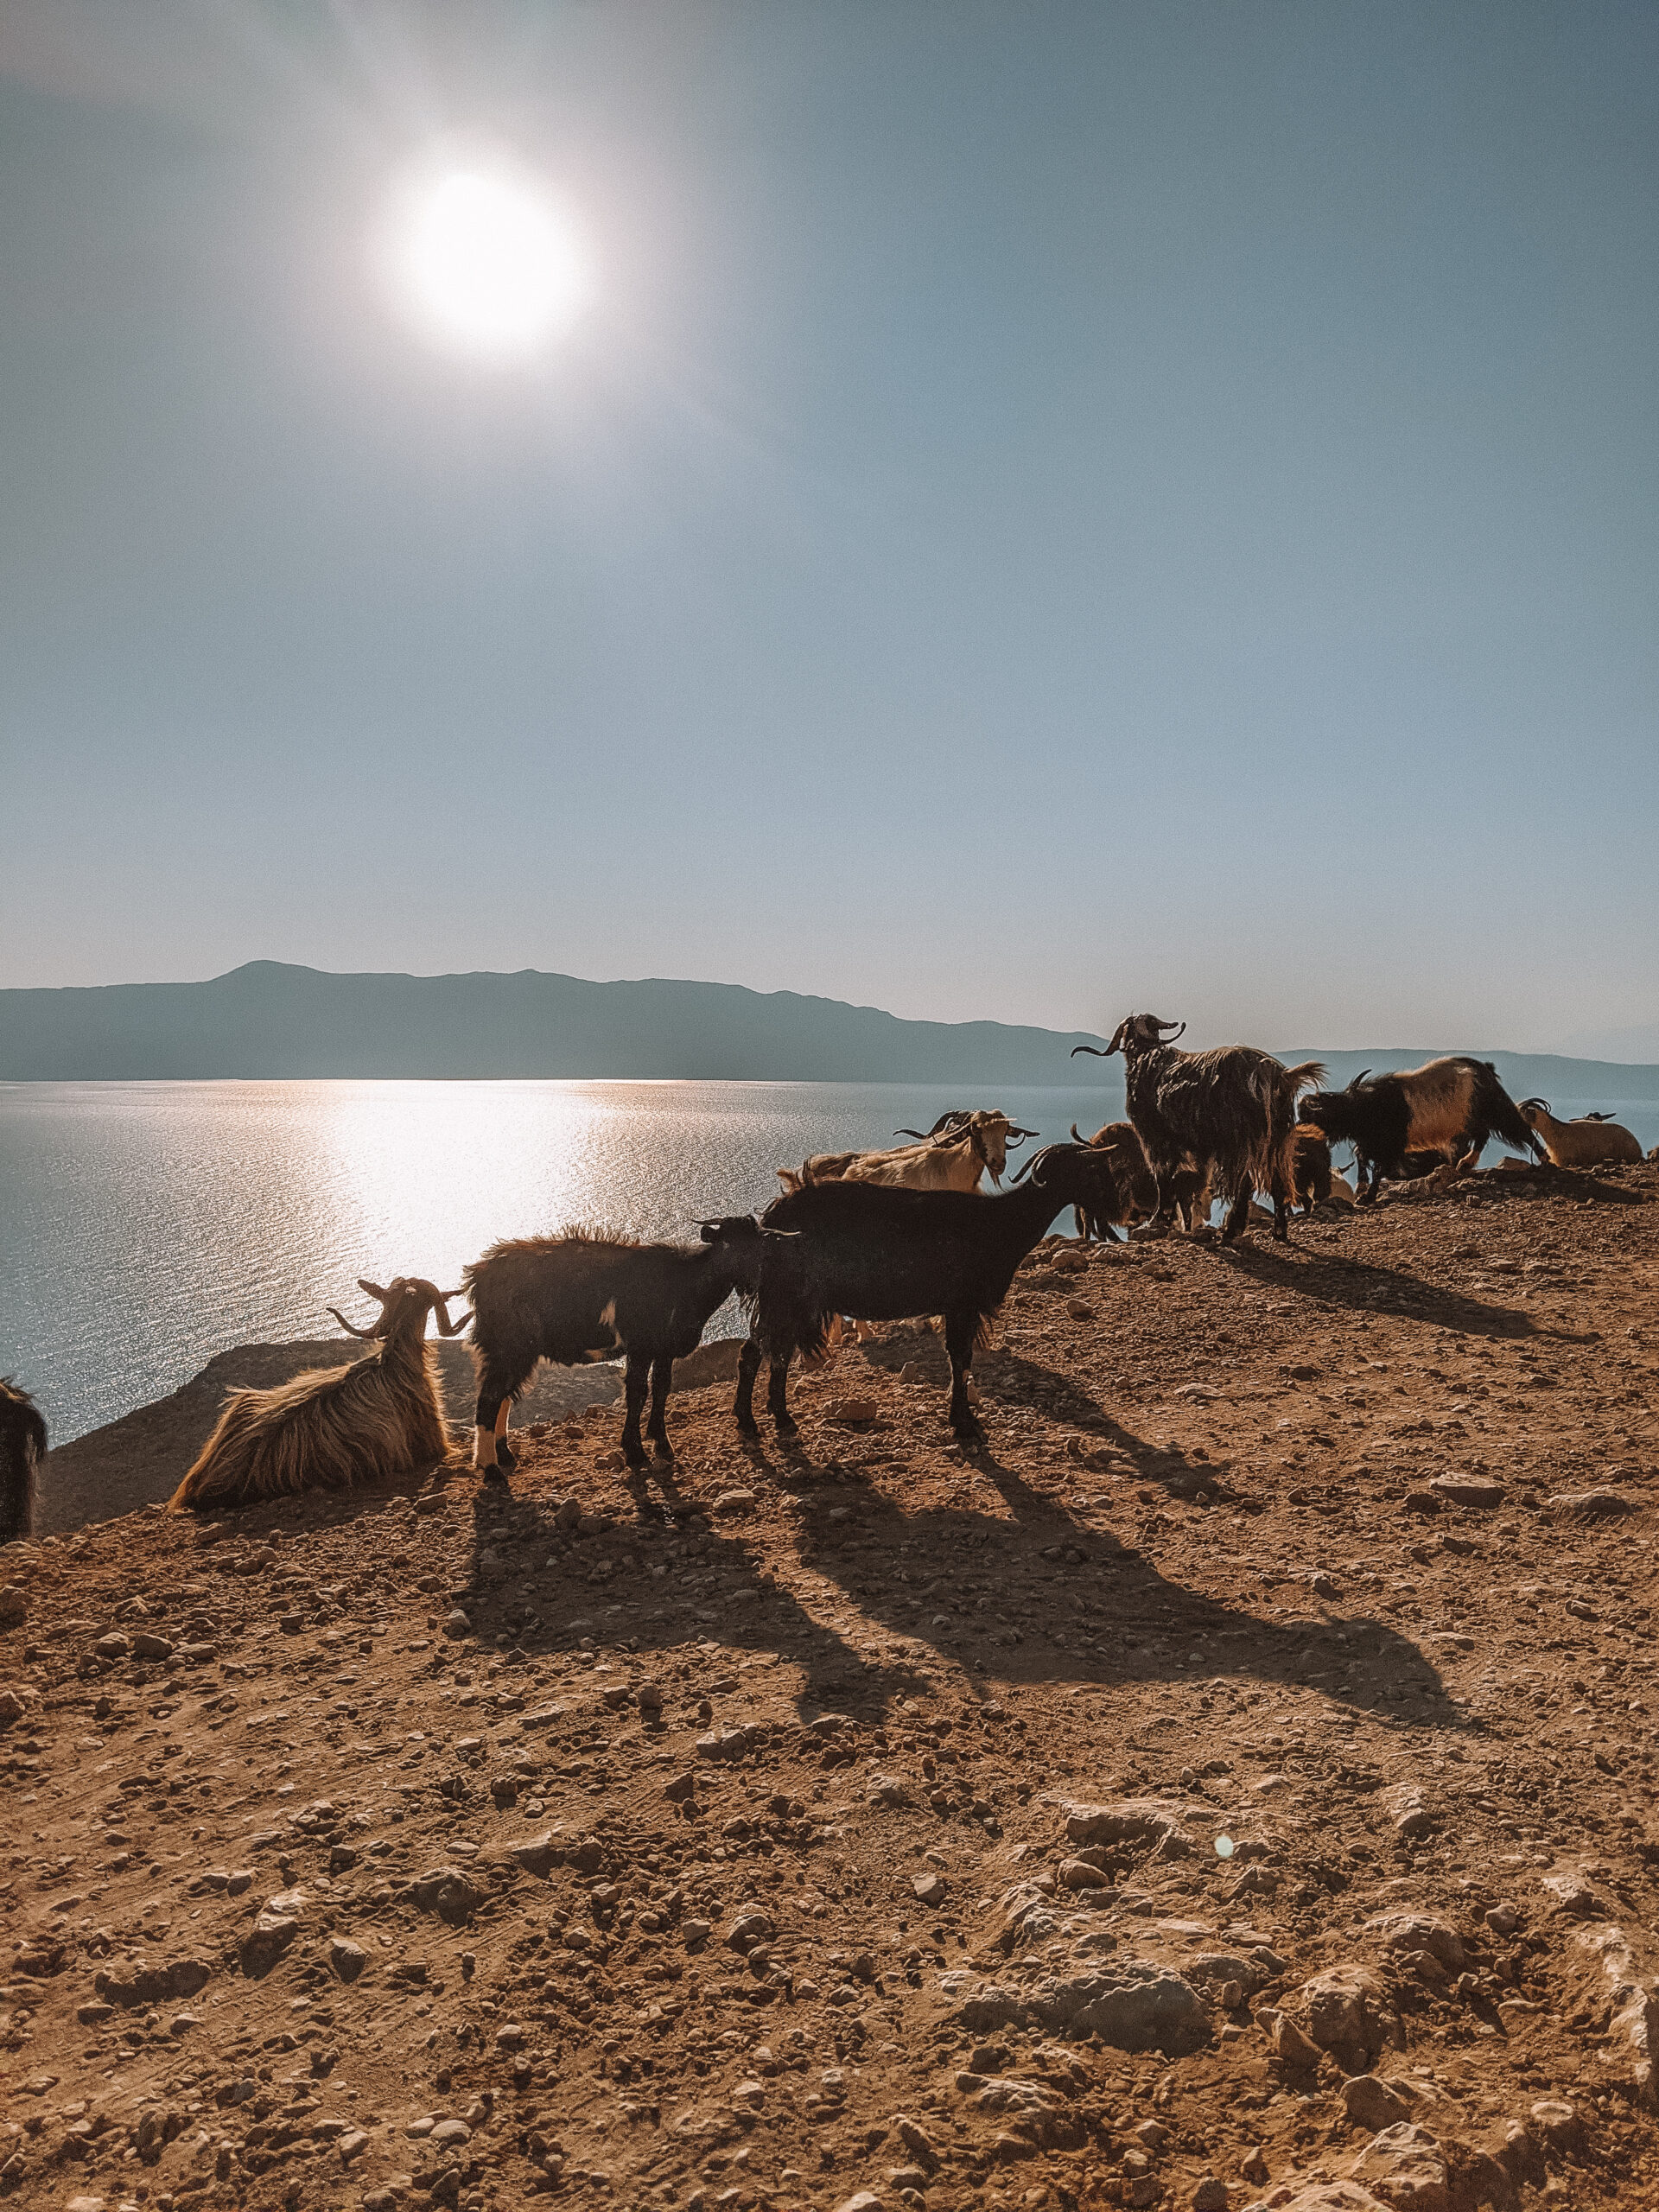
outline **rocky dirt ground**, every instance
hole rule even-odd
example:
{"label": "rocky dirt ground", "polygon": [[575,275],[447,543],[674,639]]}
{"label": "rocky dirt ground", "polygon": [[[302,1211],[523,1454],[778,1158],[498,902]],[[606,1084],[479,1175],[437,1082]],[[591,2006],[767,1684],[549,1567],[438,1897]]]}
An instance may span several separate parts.
{"label": "rocky dirt ground", "polygon": [[1229,1251],[1185,1239],[1034,1255],[977,1370],[990,1448],[976,1460],[947,1446],[938,1339],[893,1330],[798,1385],[802,1449],[743,1448],[719,1386],[675,1400],[678,1480],[626,1487],[608,1408],[528,1434],[512,1497],[480,1490],[459,1464],[392,1491],[262,1509],[200,1527],[156,1510],[5,1551],[0,1663],[6,1791],[0,2190],[27,2206],[509,2208],[528,2200],[620,2208],[1392,2207],[1396,2212],[1659,2203],[1651,2039],[1659,2026],[1659,1849],[1651,1649],[1659,1173],[1645,1166],[1590,1176],[1494,1176]]}

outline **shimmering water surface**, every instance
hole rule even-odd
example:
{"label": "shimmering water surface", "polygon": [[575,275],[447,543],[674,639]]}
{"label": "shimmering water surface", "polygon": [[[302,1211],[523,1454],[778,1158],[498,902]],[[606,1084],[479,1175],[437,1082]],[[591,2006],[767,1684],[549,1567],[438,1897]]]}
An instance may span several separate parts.
{"label": "shimmering water surface", "polygon": [[[773,1170],[817,1151],[890,1143],[897,1126],[925,1128],[950,1106],[995,1103],[1051,1140],[1122,1112],[1122,1089],[1109,1077],[1087,1088],[1007,1089],[982,1098],[937,1087],[698,1083],[256,1082],[0,1085],[0,1368],[32,1389],[61,1442],[175,1388],[231,1344],[334,1334],[327,1305],[371,1318],[355,1280],[421,1273],[447,1286],[495,1238],[602,1222],[645,1236],[691,1238],[698,1217],[758,1208],[779,1191]],[[1659,1109],[1595,1099],[1554,1101],[1564,1116],[1606,1105],[1650,1147],[1659,1140]]]}
{"label": "shimmering water surface", "polygon": [[1121,1087],[1004,1090],[984,1101],[936,1087],[702,1083],[312,1081],[0,1085],[0,1367],[34,1391],[60,1443],[179,1386],[216,1352],[239,1343],[334,1335],[329,1303],[365,1322],[373,1312],[354,1283],[418,1273],[450,1287],[463,1266],[497,1238],[601,1222],[644,1236],[694,1239],[698,1217],[759,1209],[779,1191],[773,1170],[817,1151],[891,1143],[900,1124],[925,1128],[951,1106],[995,1103],[1023,1124],[1063,1138],[1072,1118],[1092,1128],[1121,1106]]}

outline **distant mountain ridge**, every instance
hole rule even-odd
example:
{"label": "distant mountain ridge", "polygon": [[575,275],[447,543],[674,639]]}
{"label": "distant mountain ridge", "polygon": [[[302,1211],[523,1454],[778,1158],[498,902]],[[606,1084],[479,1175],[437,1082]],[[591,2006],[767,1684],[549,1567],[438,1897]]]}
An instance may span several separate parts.
{"label": "distant mountain ridge", "polygon": [[[260,960],[207,982],[0,992],[0,1081],[403,1078],[696,1079],[1077,1085],[1121,1094],[1121,1063],[1071,1062],[1071,1047],[1102,1037],[988,1021],[948,1023],[903,1020],[878,1009],[787,992],[760,994],[741,986],[662,979],[602,982],[533,970],[435,976],[333,973]],[[1515,1094],[1659,1100],[1659,1067],[1484,1051]],[[1320,1058],[1340,1084],[1363,1068],[1412,1065],[1433,1055],[1419,1048],[1344,1052],[1294,1048],[1285,1058]]]}

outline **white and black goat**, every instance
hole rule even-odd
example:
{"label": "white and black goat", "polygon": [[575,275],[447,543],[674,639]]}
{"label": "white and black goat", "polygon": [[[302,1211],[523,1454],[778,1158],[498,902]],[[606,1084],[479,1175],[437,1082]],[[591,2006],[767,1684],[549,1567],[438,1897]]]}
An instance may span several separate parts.
{"label": "white and black goat", "polygon": [[649,1243],[585,1230],[499,1243],[462,1272],[474,1309],[472,1342],[478,1374],[474,1465],[499,1482],[517,1462],[505,1440],[510,1409],[542,1359],[568,1366],[626,1357],[623,1452],[631,1468],[647,1464],[639,1431],[649,1379],[651,1413],[645,1433],[661,1457],[672,1458],[664,1417],[674,1360],[696,1350],[709,1319],[734,1291],[752,1294],[759,1280],[764,1233],[751,1216],[703,1222],[699,1246]]}
{"label": "white and black goat", "polygon": [[48,1433],[45,1421],[29,1394],[9,1378],[0,1378],[0,1544],[32,1535],[37,1495],[38,1469],[48,1450]]}
{"label": "white and black goat", "polygon": [[1351,1142],[1357,1156],[1357,1203],[1373,1204],[1384,1180],[1408,1180],[1422,1161],[1408,1159],[1411,1154],[1465,1167],[1473,1167],[1486,1143],[1495,1137],[1518,1152],[1542,1160],[1545,1148],[1498,1079],[1494,1064],[1461,1056],[1447,1056],[1417,1068],[1373,1077],[1365,1070],[1340,1091],[1320,1091],[1301,1102],[1302,1119],[1322,1131],[1332,1143]]}
{"label": "white and black goat", "polygon": [[734,1412],[740,1431],[755,1433],[752,1393],[762,1356],[770,1361],[768,1409],[781,1435],[793,1435],[797,1427],[786,1406],[790,1359],[820,1353],[834,1315],[873,1321],[941,1314],[952,1376],[949,1419],[959,1438],[977,1442],[982,1435],[967,1395],[967,1373],[986,1320],[1001,1307],[1019,1264],[1064,1208],[1078,1205],[1101,1218],[1112,1218],[1120,1205],[1107,1154],[1083,1145],[1055,1145],[1041,1149],[1020,1170],[1014,1188],[999,1195],[919,1191],[849,1181],[809,1184],[772,1202],[761,1223],[772,1235],[764,1248],[757,1292],[750,1294],[751,1331],[741,1356]]}
{"label": "white and black goat", "polygon": [[1274,1238],[1284,1240],[1294,1189],[1293,1149],[1299,1092],[1325,1080],[1325,1067],[1313,1061],[1291,1068],[1256,1047],[1233,1046],[1200,1052],[1180,1052],[1165,1031],[1179,1037],[1185,1027],[1145,1014],[1126,1017],[1106,1048],[1077,1046],[1072,1053],[1124,1056],[1127,1109],[1158,1184],[1158,1214],[1165,1218],[1182,1205],[1191,1213],[1198,1192],[1212,1187],[1230,1206],[1222,1235],[1229,1242],[1246,1225],[1255,1191],[1264,1188],[1272,1196]]}

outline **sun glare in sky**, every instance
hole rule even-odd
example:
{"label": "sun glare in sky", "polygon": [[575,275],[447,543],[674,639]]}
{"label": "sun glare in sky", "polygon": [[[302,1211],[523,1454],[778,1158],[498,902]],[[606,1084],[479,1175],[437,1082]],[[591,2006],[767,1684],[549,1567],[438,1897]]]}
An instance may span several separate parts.
{"label": "sun glare in sky", "polygon": [[554,197],[531,177],[480,162],[458,162],[429,168],[396,191],[384,243],[385,266],[397,303],[421,334],[442,349],[486,363],[512,364],[530,359],[562,336],[586,303],[588,276],[579,243]]}

